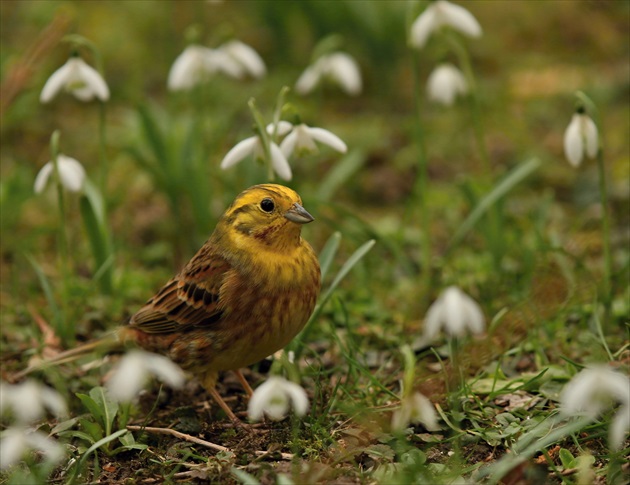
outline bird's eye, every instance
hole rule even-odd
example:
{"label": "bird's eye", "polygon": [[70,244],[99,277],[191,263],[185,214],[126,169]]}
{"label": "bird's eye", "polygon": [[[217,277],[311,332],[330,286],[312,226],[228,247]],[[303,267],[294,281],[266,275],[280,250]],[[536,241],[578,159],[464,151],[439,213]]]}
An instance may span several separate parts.
{"label": "bird's eye", "polygon": [[261,201],[260,206],[262,210],[268,213],[272,212],[274,210],[275,206],[273,200],[269,198],[266,198]]}

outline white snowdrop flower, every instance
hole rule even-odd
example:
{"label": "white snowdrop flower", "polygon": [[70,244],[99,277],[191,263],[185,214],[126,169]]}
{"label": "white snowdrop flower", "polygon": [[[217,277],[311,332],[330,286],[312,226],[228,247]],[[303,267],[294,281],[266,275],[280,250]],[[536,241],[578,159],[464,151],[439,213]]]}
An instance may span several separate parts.
{"label": "white snowdrop flower", "polygon": [[261,419],[264,413],[273,420],[282,420],[288,413],[291,404],[297,416],[301,416],[305,415],[308,409],[308,398],[304,389],[300,386],[281,377],[275,376],[271,376],[268,380],[256,389],[248,404],[248,414],[251,420],[257,421]]}
{"label": "white snowdrop flower", "polygon": [[[68,190],[72,192],[78,192],[82,190],[86,178],[86,174],[82,165],[74,158],[59,154],[57,158],[58,167],[61,184]],[[50,177],[54,171],[54,163],[50,160],[40,170],[35,179],[34,186],[35,193],[41,193],[44,189]]]}
{"label": "white snowdrop flower", "polygon": [[420,48],[424,47],[431,34],[445,26],[450,27],[470,37],[477,37],[481,36],[482,32],[481,26],[476,19],[467,9],[446,0],[438,0],[431,3],[417,19],[412,24],[410,36],[410,43],[413,47]]}
{"label": "white snowdrop flower", "polygon": [[623,446],[624,440],[630,430],[630,379],[626,376],[605,365],[594,365],[584,369],[570,380],[563,390],[560,399],[560,405],[562,412],[565,416],[583,415],[595,419],[603,412],[617,402],[622,403],[611,423],[609,433],[609,441],[611,448],[618,449]]}
{"label": "white snowdrop flower", "polygon": [[19,384],[13,385],[4,382],[0,382],[0,414],[11,413],[19,423],[26,424],[34,422],[41,418],[45,415],[47,410],[58,416],[64,416],[67,412],[66,404],[62,396],[52,388],[45,386],[34,380],[30,379]]}
{"label": "white snowdrop flower", "polygon": [[355,96],[361,93],[362,87],[362,80],[359,67],[355,59],[346,53],[340,52],[336,52],[322,56],[306,69],[298,79],[295,86],[296,91],[302,95],[310,93],[323,79],[327,79],[342,88],[347,94]]}
{"label": "white snowdrop flower", "polygon": [[437,414],[433,405],[427,397],[417,392],[404,398],[401,402],[401,407],[395,411],[392,416],[392,421],[391,425],[393,430],[402,431],[408,427],[412,423],[422,423],[426,429],[430,431],[435,431],[439,429],[437,421]]}
{"label": "white snowdrop flower", "polygon": [[564,134],[564,147],[565,155],[572,166],[576,167],[580,165],[585,152],[589,158],[595,158],[598,150],[598,131],[596,126],[592,119],[586,114],[582,110],[578,110],[573,116],[571,121]]}
{"label": "white snowdrop flower", "polygon": [[564,388],[560,398],[561,407],[566,415],[583,414],[595,418],[616,401],[626,405],[630,405],[630,381],[628,377],[604,365],[594,365],[584,369],[570,380]]}
{"label": "white snowdrop flower", "polygon": [[60,68],[52,74],[45,84],[40,95],[40,101],[43,103],[48,103],[63,89],[71,93],[78,99],[82,101],[90,101],[95,97],[103,101],[107,101],[110,95],[108,86],[99,72],[87,64],[79,56],[73,56]]}
{"label": "white snowdrop flower", "polygon": [[222,45],[219,49],[224,52],[236,61],[243,69],[246,73],[253,77],[258,79],[263,77],[266,73],[266,67],[262,58],[253,48],[246,44],[237,40],[232,40]]}
{"label": "white snowdrop flower", "polygon": [[36,451],[43,452],[47,461],[55,463],[61,460],[65,454],[65,448],[57,442],[41,432],[18,427],[6,429],[0,436],[0,469],[6,469],[19,462],[26,453],[30,451]]}
{"label": "white snowdrop flower", "polygon": [[190,89],[194,86],[204,81],[207,75],[206,65],[207,61],[207,48],[196,45],[190,45],[177,57],[170,70],[168,77],[167,85],[169,90],[173,91]]}
{"label": "white snowdrop flower", "polygon": [[[221,163],[220,167],[225,170],[235,165],[250,155],[255,159],[259,159],[264,160],[265,156],[264,151],[263,144],[259,136],[253,136],[239,142],[226,154]],[[272,168],[283,180],[291,180],[292,174],[290,166],[286,158],[276,143],[270,141],[270,151]]]}
{"label": "white snowdrop flower", "polygon": [[457,96],[465,94],[468,90],[467,82],[462,72],[457,68],[451,64],[446,63],[438,66],[431,73],[427,81],[427,93],[430,100],[449,106],[453,104]]}
{"label": "white snowdrop flower", "polygon": [[280,148],[287,159],[292,155],[294,151],[299,155],[306,153],[318,151],[315,141],[325,144],[337,151],[343,153],[347,152],[347,146],[338,136],[327,130],[315,127],[310,127],[305,124],[301,124],[294,127],[290,134],[286,136],[280,145]]}
{"label": "white snowdrop flower", "polygon": [[185,375],[181,368],[164,356],[139,350],[132,350],[123,357],[111,378],[106,384],[112,398],[121,402],[128,402],[133,400],[143,388],[149,378],[153,375],[169,386],[175,388],[180,388],[185,380]]}
{"label": "white snowdrop flower", "polygon": [[442,330],[451,336],[462,337],[468,332],[475,334],[483,333],[485,326],[485,322],[483,314],[479,306],[476,302],[457,287],[451,286],[446,289],[430,307],[425,318],[423,340],[430,341]]}
{"label": "white snowdrop flower", "polygon": [[168,89],[172,91],[188,90],[208,80],[217,72],[221,72],[231,77],[239,79],[244,75],[244,68],[226,52],[218,49],[212,49],[198,45],[189,45],[176,59],[170,70],[167,83]]}

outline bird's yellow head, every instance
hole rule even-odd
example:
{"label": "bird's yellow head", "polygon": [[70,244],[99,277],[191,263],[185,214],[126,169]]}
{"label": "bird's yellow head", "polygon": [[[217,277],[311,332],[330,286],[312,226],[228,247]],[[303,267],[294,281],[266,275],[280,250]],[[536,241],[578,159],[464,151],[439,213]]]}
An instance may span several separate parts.
{"label": "bird's yellow head", "polygon": [[300,238],[301,226],[315,219],[303,208],[300,196],[290,188],[274,184],[263,184],[251,187],[240,194],[226,211],[220,221],[218,227],[230,232],[232,237],[244,244],[247,244],[254,248],[260,245],[281,250],[288,249],[293,245],[299,244]]}

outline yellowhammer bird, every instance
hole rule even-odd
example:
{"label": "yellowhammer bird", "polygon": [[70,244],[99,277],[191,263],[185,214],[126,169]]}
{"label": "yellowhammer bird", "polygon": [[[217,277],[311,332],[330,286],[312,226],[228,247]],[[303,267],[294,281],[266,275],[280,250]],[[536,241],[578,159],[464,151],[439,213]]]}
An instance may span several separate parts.
{"label": "yellowhammer bird", "polygon": [[129,323],[116,331],[113,338],[91,343],[61,354],[55,361],[82,354],[106,343],[114,347],[130,341],[149,351],[165,355],[198,378],[231,419],[237,419],[216,391],[215,386],[220,371],[234,369],[249,394],[251,389],[238,369],[255,363],[287,345],[302,329],[313,311],[321,285],[318,259],[310,245],[301,236],[301,226],[315,219],[303,208],[299,195],[289,188],[273,184],[255,185],[242,192],[220,218],[212,235],[191,260],[130,319]]}

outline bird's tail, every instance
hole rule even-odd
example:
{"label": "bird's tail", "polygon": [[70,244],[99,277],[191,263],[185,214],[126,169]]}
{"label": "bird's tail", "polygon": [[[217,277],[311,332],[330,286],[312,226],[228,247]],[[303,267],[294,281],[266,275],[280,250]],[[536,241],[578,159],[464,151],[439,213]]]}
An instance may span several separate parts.
{"label": "bird's tail", "polygon": [[83,356],[95,351],[102,352],[110,352],[125,347],[119,331],[115,331],[106,335],[99,339],[87,343],[60,353],[54,357],[30,364],[27,368],[11,376],[13,381],[18,381],[22,379],[33,372],[43,370],[49,367],[53,367],[65,363],[71,362]]}

